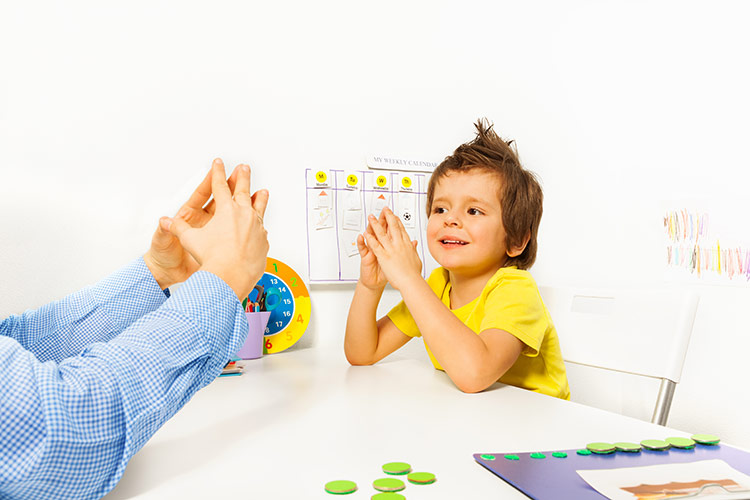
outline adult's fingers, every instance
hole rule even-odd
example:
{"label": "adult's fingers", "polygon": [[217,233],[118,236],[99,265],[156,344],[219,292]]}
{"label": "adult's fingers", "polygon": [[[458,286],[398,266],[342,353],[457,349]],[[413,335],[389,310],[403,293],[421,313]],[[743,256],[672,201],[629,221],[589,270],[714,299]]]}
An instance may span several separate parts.
{"label": "adult's fingers", "polygon": [[212,180],[211,185],[214,198],[217,204],[225,203],[231,199],[231,192],[227,183],[225,170],[223,162],[220,158],[214,160],[212,167]]}
{"label": "adult's fingers", "polygon": [[180,217],[176,217],[172,218],[164,217],[160,221],[160,225],[165,226],[168,231],[179,239],[186,231],[192,228],[185,220]]}
{"label": "adult's fingers", "polygon": [[251,199],[254,210],[258,213],[261,218],[263,218],[265,213],[269,198],[269,192],[264,189],[258,191],[253,194]]}
{"label": "adult's fingers", "polygon": [[199,185],[191,195],[187,202],[182,206],[199,210],[203,208],[206,203],[210,198],[212,193],[211,187],[212,173],[212,169],[209,169],[206,175]]}
{"label": "adult's fingers", "polygon": [[[240,170],[241,165],[238,165],[232,172],[227,180],[227,183],[231,192],[234,193],[236,183],[238,174]],[[203,210],[212,216],[215,212],[215,199],[211,199],[209,203],[205,206]],[[211,177],[209,171],[209,180]],[[209,182],[209,189],[210,187],[210,180]]]}
{"label": "adult's fingers", "polygon": [[236,183],[233,192],[233,197],[235,200],[250,201],[250,177],[251,175],[249,166],[242,164],[236,169],[238,172],[236,179]]}

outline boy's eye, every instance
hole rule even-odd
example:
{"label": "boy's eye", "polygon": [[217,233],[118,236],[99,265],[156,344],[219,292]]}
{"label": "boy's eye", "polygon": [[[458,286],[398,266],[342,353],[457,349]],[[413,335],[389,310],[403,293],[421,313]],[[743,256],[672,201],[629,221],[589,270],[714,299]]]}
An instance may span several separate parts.
{"label": "boy's eye", "polygon": [[483,215],[483,213],[481,210],[474,208],[470,208],[467,212],[471,215]]}
{"label": "boy's eye", "polygon": [[446,209],[442,207],[436,207],[433,209],[433,213],[438,214],[445,213]]}

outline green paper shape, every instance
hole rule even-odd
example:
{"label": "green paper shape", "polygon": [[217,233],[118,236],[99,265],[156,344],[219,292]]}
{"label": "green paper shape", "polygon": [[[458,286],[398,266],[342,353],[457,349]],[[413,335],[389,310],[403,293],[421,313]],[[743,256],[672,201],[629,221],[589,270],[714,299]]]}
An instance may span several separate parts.
{"label": "green paper shape", "polygon": [[341,495],[348,494],[352,493],[357,490],[357,485],[353,481],[345,480],[334,480],[336,481],[331,481],[325,484],[325,491],[332,494],[337,494]]}
{"label": "green paper shape", "polygon": [[627,442],[615,442],[614,445],[618,451],[626,452],[631,453],[636,453],[641,451],[641,445],[637,443]]}
{"label": "green paper shape", "polygon": [[662,451],[667,449],[671,446],[669,443],[663,440],[653,439],[645,439],[647,440],[642,440],[640,444],[644,448],[654,451]]}
{"label": "green paper shape", "polygon": [[404,490],[405,486],[404,482],[398,479],[394,478],[382,478],[376,479],[373,483],[373,487],[377,490],[383,492],[394,492]]}
{"label": "green paper shape", "polygon": [[427,472],[411,472],[407,477],[408,481],[414,484],[430,484],[435,482],[436,478],[434,474]]}
{"label": "green paper shape", "polygon": [[401,475],[408,474],[412,469],[410,464],[403,462],[391,462],[383,465],[382,469],[384,473],[392,475]]}
{"label": "green paper shape", "polygon": [[587,456],[592,454],[592,452],[590,450],[586,449],[581,449],[576,452],[578,455]]}
{"label": "green paper shape", "polygon": [[401,494],[389,492],[380,493],[374,494],[371,498],[371,500],[405,500],[405,497]]}
{"label": "green paper shape", "polygon": [[709,434],[695,434],[690,437],[698,443],[704,445],[715,445],[720,442],[720,438],[717,436]]}
{"label": "green paper shape", "polygon": [[586,445],[586,448],[590,451],[594,453],[601,454],[606,454],[614,452],[616,448],[614,444],[603,442],[594,442]]}
{"label": "green paper shape", "polygon": [[665,439],[667,443],[676,448],[685,449],[690,449],[694,448],[696,443],[693,439],[681,437],[670,437]]}
{"label": "green paper shape", "polygon": [[543,459],[547,457],[542,453],[536,452],[535,452],[530,454],[530,458],[535,459]]}
{"label": "green paper shape", "polygon": [[479,457],[485,460],[491,461],[496,459],[495,455],[489,454],[483,454]]}
{"label": "green paper shape", "polygon": [[520,460],[520,458],[518,455],[512,454],[506,454],[508,455],[504,455],[504,457],[505,459],[515,461]]}
{"label": "green paper shape", "polygon": [[552,455],[553,457],[558,458],[567,458],[567,456],[568,456],[566,452],[553,452]]}

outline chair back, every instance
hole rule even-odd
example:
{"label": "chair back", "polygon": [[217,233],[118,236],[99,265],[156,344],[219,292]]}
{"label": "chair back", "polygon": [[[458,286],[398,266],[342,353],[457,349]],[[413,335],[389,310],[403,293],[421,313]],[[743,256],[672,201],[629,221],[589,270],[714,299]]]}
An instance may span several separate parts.
{"label": "chair back", "polygon": [[[680,380],[698,303],[697,295],[688,291],[662,290],[591,290],[541,286],[540,293],[558,333],[563,357],[567,365],[571,363],[628,374],[661,379],[660,393],[654,411],[653,422],[665,424],[675,386]],[[571,387],[571,392],[575,400],[575,387]]]}

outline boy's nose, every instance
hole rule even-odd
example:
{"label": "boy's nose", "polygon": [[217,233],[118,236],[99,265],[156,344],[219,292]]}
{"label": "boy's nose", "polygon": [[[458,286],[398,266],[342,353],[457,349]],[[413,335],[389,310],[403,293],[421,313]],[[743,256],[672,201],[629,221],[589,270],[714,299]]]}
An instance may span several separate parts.
{"label": "boy's nose", "polygon": [[460,219],[457,217],[453,215],[448,215],[445,220],[445,225],[451,227],[461,226],[460,225]]}

